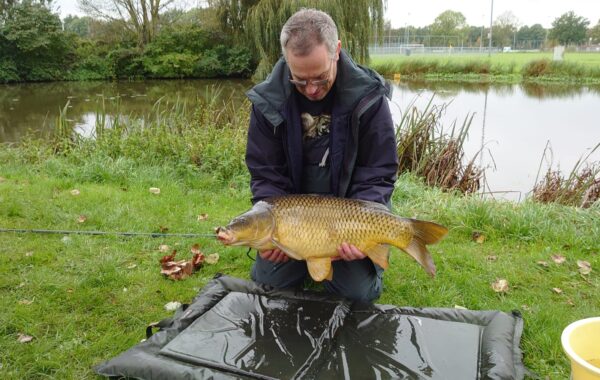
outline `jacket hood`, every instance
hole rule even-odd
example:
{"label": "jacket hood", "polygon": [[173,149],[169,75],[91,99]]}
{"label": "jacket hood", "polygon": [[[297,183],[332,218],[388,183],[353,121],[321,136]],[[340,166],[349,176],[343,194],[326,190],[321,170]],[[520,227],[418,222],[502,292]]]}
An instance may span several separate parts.
{"label": "jacket hood", "polygon": [[[340,108],[341,112],[351,112],[362,98],[375,91],[391,98],[391,89],[380,75],[371,69],[356,64],[343,49],[338,63],[335,89],[336,93],[336,101]],[[290,73],[288,65],[282,56],[275,65],[271,73],[266,80],[255,86],[247,92],[247,96],[253,104],[273,126],[278,127],[284,120],[284,108],[293,90],[293,85],[289,83]]]}

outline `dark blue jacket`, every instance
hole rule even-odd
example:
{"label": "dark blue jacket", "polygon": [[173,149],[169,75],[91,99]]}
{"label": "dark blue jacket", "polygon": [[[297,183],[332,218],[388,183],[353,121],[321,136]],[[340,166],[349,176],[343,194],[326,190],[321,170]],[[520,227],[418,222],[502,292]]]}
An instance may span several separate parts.
{"label": "dark blue jacket", "polygon": [[[338,63],[330,136],[330,162],[332,195],[373,201],[388,204],[394,188],[398,163],[393,122],[386,97],[390,93],[384,81],[376,72],[358,65],[342,50]],[[301,192],[303,162],[301,113],[292,95],[293,85],[289,83],[290,71],[283,57],[278,62],[267,79],[250,90],[247,95],[253,104],[247,142],[246,163],[251,175],[251,188],[253,195],[253,203],[271,196]]]}

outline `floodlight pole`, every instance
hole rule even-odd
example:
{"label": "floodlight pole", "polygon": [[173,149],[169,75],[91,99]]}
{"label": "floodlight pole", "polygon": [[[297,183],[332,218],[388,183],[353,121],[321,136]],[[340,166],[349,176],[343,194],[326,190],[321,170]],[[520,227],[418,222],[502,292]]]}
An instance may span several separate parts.
{"label": "floodlight pole", "polygon": [[490,57],[491,57],[492,43],[492,35],[493,17],[493,0],[491,0],[490,22],[489,44],[488,55]]}

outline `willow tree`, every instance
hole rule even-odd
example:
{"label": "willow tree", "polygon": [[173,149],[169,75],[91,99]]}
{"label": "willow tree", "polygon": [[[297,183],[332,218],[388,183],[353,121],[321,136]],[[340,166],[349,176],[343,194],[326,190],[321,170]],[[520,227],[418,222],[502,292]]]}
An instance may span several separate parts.
{"label": "willow tree", "polygon": [[301,8],[316,8],[328,13],[336,23],[342,46],[360,63],[365,63],[369,60],[368,45],[373,35],[381,36],[383,29],[383,13],[386,0],[355,0],[350,3],[346,0],[260,0],[256,5],[249,9],[245,22],[245,33],[258,52],[260,60],[255,76],[257,78],[265,78],[281,55],[281,49],[279,39],[282,26],[292,14]]}
{"label": "willow tree", "polygon": [[143,46],[152,41],[158,30],[160,13],[175,3],[175,0],[78,0],[79,6],[84,12],[90,16],[112,21],[122,22],[125,27],[133,32],[137,35],[139,45]]}

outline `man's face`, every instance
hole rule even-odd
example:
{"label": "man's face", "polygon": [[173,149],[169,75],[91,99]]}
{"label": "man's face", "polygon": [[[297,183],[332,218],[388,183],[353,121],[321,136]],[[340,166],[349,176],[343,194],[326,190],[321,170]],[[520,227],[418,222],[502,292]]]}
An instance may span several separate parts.
{"label": "man's face", "polygon": [[287,50],[286,59],[291,72],[291,79],[297,90],[311,101],[317,101],[323,99],[331,89],[335,81],[337,73],[337,62],[339,58],[341,44],[338,40],[338,45],[335,57],[331,59],[324,43],[314,47],[310,53],[304,56],[294,55],[291,51]]}

